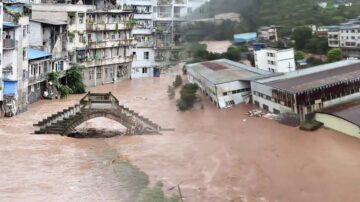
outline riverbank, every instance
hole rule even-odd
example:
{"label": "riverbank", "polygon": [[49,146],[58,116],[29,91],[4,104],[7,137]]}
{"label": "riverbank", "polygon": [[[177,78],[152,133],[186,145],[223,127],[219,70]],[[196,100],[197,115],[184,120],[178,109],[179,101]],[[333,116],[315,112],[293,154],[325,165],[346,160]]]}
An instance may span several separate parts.
{"label": "riverbank", "polygon": [[[71,96],[65,100],[41,101],[30,106],[29,111],[13,118],[0,120],[0,168],[1,178],[0,198],[6,201],[70,201],[76,199],[80,201],[122,201],[126,187],[119,186],[119,179],[115,178],[110,159],[115,159],[128,161],[147,174],[151,185],[159,181],[163,181],[166,194],[177,194],[176,190],[166,191],[180,182],[185,201],[190,202],[207,201],[212,202],[237,201],[277,201],[281,202],[296,201],[359,201],[360,176],[357,172],[360,167],[360,140],[325,129],[310,133],[295,128],[284,126],[264,118],[250,118],[244,114],[253,107],[249,105],[240,105],[231,109],[219,110],[203,97],[204,111],[198,105],[192,111],[181,113],[176,110],[175,101],[167,98],[167,86],[171,84],[173,77],[140,79],[91,88],[91,92],[112,92],[120,102],[166,128],[175,128],[175,132],[166,132],[162,135],[113,137],[105,139],[77,139],[53,135],[29,135],[36,129],[31,125],[44,117],[76,103],[82,95]],[[104,125],[109,124],[108,120],[97,120],[96,124]],[[114,154],[117,158],[106,153]]]}

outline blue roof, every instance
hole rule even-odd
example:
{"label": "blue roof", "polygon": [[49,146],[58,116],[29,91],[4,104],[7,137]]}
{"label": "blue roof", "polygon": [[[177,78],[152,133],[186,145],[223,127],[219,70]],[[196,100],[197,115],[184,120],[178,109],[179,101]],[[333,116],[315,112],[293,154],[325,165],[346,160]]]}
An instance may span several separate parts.
{"label": "blue roof", "polygon": [[17,23],[11,22],[3,22],[3,27],[6,28],[10,28],[17,27],[20,25],[15,24]]}
{"label": "blue roof", "polygon": [[252,33],[247,33],[235,34],[234,37],[234,41],[237,43],[246,42],[255,41],[257,38],[257,33],[255,32],[250,32]]}
{"label": "blue roof", "polygon": [[47,52],[34,49],[30,48],[28,50],[28,58],[29,60],[40,59],[42,58],[51,56],[51,54]]}

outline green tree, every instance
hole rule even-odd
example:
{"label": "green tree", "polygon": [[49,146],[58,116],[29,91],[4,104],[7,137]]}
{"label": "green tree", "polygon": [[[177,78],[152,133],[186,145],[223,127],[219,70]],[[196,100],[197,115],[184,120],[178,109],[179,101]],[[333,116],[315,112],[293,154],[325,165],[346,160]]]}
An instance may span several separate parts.
{"label": "green tree", "polygon": [[175,81],[173,83],[173,87],[176,88],[182,85],[183,81],[182,82],[182,77],[180,75],[176,75]]}
{"label": "green tree", "polygon": [[239,61],[241,58],[240,54],[241,54],[240,48],[235,46],[231,46],[231,48],[230,46],[225,54],[225,58],[230,59],[228,60]]}
{"label": "green tree", "polygon": [[86,91],[86,87],[83,81],[84,80],[83,75],[83,67],[78,65],[74,65],[68,70],[66,74],[67,84],[72,90],[73,93],[78,94],[85,93]]}
{"label": "green tree", "polygon": [[295,60],[303,60],[305,57],[305,55],[303,51],[296,51],[295,56]]}
{"label": "green tree", "polygon": [[196,99],[196,93],[198,89],[198,86],[195,84],[187,84],[183,86],[180,92],[180,101],[179,99],[177,105],[180,111],[185,111],[193,107],[193,105]]}
{"label": "green tree", "polygon": [[312,30],[308,27],[299,27],[295,29],[292,35],[292,39],[295,40],[295,48],[298,50],[304,50],[305,46],[312,37]]}
{"label": "green tree", "polygon": [[332,48],[334,49],[329,50],[327,54],[327,62],[331,63],[332,62],[340,61],[342,58],[342,53],[341,49],[337,48]]}

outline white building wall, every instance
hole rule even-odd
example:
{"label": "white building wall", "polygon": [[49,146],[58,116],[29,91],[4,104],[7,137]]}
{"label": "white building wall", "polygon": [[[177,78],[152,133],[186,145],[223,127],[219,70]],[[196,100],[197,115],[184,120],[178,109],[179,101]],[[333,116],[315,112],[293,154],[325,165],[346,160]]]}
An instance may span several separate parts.
{"label": "white building wall", "polygon": [[[153,77],[154,75],[154,60],[155,54],[153,49],[151,48],[134,48],[133,51],[134,52],[136,53],[136,56],[134,55],[133,59],[131,77],[134,78]],[[149,59],[145,59],[145,55],[146,51],[149,55]]]}
{"label": "white building wall", "polygon": [[[225,108],[234,104],[239,104],[244,102],[250,98],[251,91],[250,90],[250,82],[246,81],[232,81],[234,82],[230,82],[216,85],[216,89],[217,89],[216,93],[219,107],[221,108]],[[241,90],[241,92],[238,91]],[[226,93],[226,95],[223,94]]]}
{"label": "white building wall", "polygon": [[[288,107],[272,101],[271,99],[272,95],[272,88],[268,86],[252,81],[251,84],[252,98],[253,104],[254,104],[258,103],[260,108],[263,109],[265,104],[269,109],[270,112],[275,113],[276,110],[280,112],[281,113],[292,112],[292,109]],[[263,94],[261,95],[257,94],[259,93]],[[269,99],[270,96],[270,101]]]}
{"label": "white building wall", "polygon": [[254,52],[255,63],[255,67],[268,71],[273,72],[288,72],[295,71],[296,69],[295,61],[294,56],[294,49],[289,49],[279,50],[270,48],[266,48],[266,49],[259,50]]}

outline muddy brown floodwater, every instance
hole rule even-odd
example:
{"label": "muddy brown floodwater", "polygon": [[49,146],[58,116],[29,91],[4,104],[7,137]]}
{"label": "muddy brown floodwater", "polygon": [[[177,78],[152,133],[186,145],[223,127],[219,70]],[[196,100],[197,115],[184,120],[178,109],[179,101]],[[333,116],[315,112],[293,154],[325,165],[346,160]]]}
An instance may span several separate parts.
{"label": "muddy brown floodwater", "polygon": [[[174,78],[147,78],[91,88],[92,92],[112,92],[119,98],[120,102],[166,128],[175,128],[175,132],[166,132],[162,135],[119,137],[103,139],[77,139],[53,135],[31,135],[35,128],[31,125],[48,115],[76,103],[82,96],[71,96],[65,100],[41,101],[30,106],[27,112],[13,118],[0,119],[0,201],[132,201],[137,193],[147,185],[147,174],[151,183],[162,181],[167,194],[175,194],[167,188],[180,183],[186,202],[235,202],[252,201],[302,202],[337,201],[355,202],[360,201],[360,140],[325,129],[310,133],[301,131],[295,128],[285,126],[264,118],[250,118],[243,114],[253,107],[249,105],[240,105],[231,109],[221,110],[210,104],[207,99],[202,99],[206,109],[201,110],[199,105],[189,112],[181,113],[176,111],[175,100],[169,100],[166,93],[168,86]],[[115,123],[102,118],[84,125],[118,127]]]}

